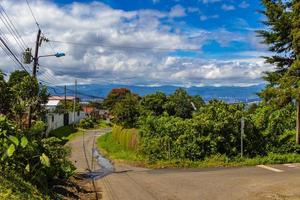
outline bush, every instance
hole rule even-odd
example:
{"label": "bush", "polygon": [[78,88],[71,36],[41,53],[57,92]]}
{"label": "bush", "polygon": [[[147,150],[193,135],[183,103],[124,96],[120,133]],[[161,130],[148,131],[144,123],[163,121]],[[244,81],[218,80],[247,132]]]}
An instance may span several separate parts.
{"label": "bush", "polygon": [[41,191],[46,194],[50,194],[52,191],[52,187],[58,183],[67,179],[73,174],[75,168],[67,158],[70,152],[61,144],[61,140],[54,138],[49,138],[41,139],[40,132],[36,138],[35,135],[30,133],[25,133],[17,129],[15,125],[2,116],[0,116],[0,150],[1,156],[0,165],[0,169],[9,172],[13,171],[16,175],[21,177],[25,180],[36,186]]}
{"label": "bush", "polygon": [[244,106],[241,104],[236,104],[232,105],[219,101],[211,101],[210,103],[204,106],[190,119],[184,119],[179,117],[169,116],[149,116],[140,121],[140,144],[139,149],[141,153],[153,160],[161,159],[165,160],[170,159],[177,159],[202,160],[215,154],[225,155],[230,158],[238,156],[240,152],[240,122],[243,115],[245,119],[245,132],[246,136],[244,139],[244,155],[249,156],[254,156],[263,154],[264,150],[264,142],[261,138],[263,137],[257,130],[251,121],[251,119],[243,114]]}
{"label": "bush", "polygon": [[112,131],[112,136],[124,149],[129,150],[135,150],[137,149],[138,141],[138,134],[137,130],[133,128],[131,129],[126,129],[121,126],[114,125]]}
{"label": "bush", "polygon": [[44,133],[46,131],[46,127],[47,127],[45,123],[42,121],[36,121],[30,129],[30,133],[35,135],[38,134]]}
{"label": "bush", "polygon": [[23,199],[37,200],[41,200],[50,199],[46,195],[42,195],[33,185],[25,181],[14,173],[10,172],[5,172],[1,171],[0,174],[0,199],[18,200]]}
{"label": "bush", "polygon": [[85,119],[81,119],[79,124],[79,128],[80,127],[85,129],[94,128],[94,123],[92,119],[90,118],[83,118]]}

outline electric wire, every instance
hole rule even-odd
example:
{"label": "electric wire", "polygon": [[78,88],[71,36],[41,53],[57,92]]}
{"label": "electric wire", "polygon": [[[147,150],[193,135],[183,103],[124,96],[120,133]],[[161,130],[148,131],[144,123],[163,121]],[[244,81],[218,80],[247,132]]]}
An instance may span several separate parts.
{"label": "electric wire", "polygon": [[[81,92],[77,90],[76,92],[77,94],[82,96],[87,97],[98,99],[104,99],[104,97],[97,96],[84,93],[85,92]],[[38,80],[43,83],[48,87],[49,85],[53,88],[62,87],[60,86],[55,85],[52,83],[50,83],[44,80],[40,79]],[[68,88],[66,88],[66,90],[72,93],[75,93],[75,90]]]}
{"label": "electric wire", "polygon": [[25,50],[28,45],[24,42],[24,41],[21,36],[18,30],[7,13],[1,4],[0,3],[0,7],[8,21],[11,25],[12,27],[12,29],[15,33],[20,43],[23,47]]}
{"label": "electric wire", "polygon": [[0,45],[1,48],[10,59],[14,62],[15,66],[16,67],[17,67],[18,69],[19,65],[10,54],[3,44],[1,42]]}
{"label": "electric wire", "polygon": [[21,50],[22,51],[23,51],[27,48],[23,46],[22,45],[20,41],[16,35],[16,34],[13,28],[12,27],[12,26],[6,18],[4,14],[3,15],[3,11],[0,10],[0,19],[3,23],[10,34],[16,42],[16,43]]}
{"label": "electric wire", "polygon": [[37,18],[36,18],[30,5],[28,0],[26,0],[27,5],[32,17],[33,17],[33,18],[35,22],[35,23],[40,30],[41,30],[40,24],[38,23]]}
{"label": "electric wire", "polygon": [[0,37],[0,40],[2,43],[12,56],[17,62],[23,70],[27,72],[29,75],[29,73],[18,58],[16,56],[8,46],[4,40],[3,41],[2,37]]}

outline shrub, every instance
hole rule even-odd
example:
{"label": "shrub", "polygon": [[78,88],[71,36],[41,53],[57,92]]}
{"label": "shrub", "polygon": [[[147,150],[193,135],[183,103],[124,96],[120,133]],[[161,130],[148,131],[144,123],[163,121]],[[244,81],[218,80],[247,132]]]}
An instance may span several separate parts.
{"label": "shrub", "polygon": [[129,150],[135,150],[137,149],[138,139],[138,134],[137,130],[133,128],[131,129],[127,129],[120,126],[115,125],[114,127],[113,125],[112,134],[113,137],[124,149]]}
{"label": "shrub", "polygon": [[83,118],[85,119],[81,119],[79,125],[79,127],[87,129],[90,128],[94,128],[94,123],[92,119],[90,118]]}
{"label": "shrub", "polygon": [[5,172],[1,171],[0,174],[0,199],[4,199],[15,200],[24,199],[39,200],[50,199],[46,195],[42,195],[33,185],[25,181],[20,177],[11,172]]}
{"label": "shrub", "polygon": [[17,129],[15,125],[2,116],[0,116],[0,154],[1,152],[0,169],[9,173],[12,171],[25,180],[36,186],[40,190],[47,194],[51,193],[52,186],[58,184],[56,183],[67,179],[74,173],[75,168],[67,158],[70,152],[61,144],[61,140],[54,138],[49,138],[41,139],[41,137],[35,137],[34,134],[29,133],[25,133]]}
{"label": "shrub", "polygon": [[46,127],[47,127],[45,123],[42,121],[36,121],[30,129],[30,133],[35,135],[37,134],[44,133],[46,131]]}

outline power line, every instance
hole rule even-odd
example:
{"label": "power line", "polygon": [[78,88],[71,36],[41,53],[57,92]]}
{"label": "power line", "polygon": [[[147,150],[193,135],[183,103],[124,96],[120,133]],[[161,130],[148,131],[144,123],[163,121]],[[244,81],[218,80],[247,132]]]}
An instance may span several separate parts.
{"label": "power line", "polygon": [[16,36],[16,32],[15,30],[3,13],[4,12],[0,10],[0,18],[3,23],[8,31],[14,39],[21,50],[22,51],[26,49],[26,47],[22,46],[22,44],[18,38],[17,34]]}
{"label": "power line", "polygon": [[3,41],[2,37],[0,37],[0,40],[5,47],[17,62],[23,70],[27,72],[29,75],[29,73],[20,61],[8,46],[4,40]]}
{"label": "power line", "polygon": [[28,1],[29,0],[26,0],[27,5],[34,20],[38,28],[41,29],[36,17],[35,16],[31,7]]}
{"label": "power line", "polygon": [[10,18],[5,10],[1,4],[0,3],[0,8],[1,8],[8,21],[12,26],[12,31],[13,29],[16,35],[19,40],[19,41],[25,50],[28,45],[26,45],[26,44],[22,38],[19,32]]}
{"label": "power line", "polygon": [[[88,97],[96,99],[104,99],[104,97],[97,96],[84,93],[77,90],[76,93],[79,95],[86,97]],[[55,85],[46,81],[40,79],[40,82],[44,83],[47,87],[59,89],[56,87],[60,87],[59,86],[55,86]],[[70,92],[74,93],[76,92],[72,89],[67,88],[66,90]]]}
{"label": "power line", "polygon": [[82,46],[91,46],[95,47],[97,46],[113,48],[128,49],[148,50],[168,51],[201,51],[200,49],[192,48],[169,48],[151,47],[131,46],[125,45],[110,45],[103,43],[84,43],[68,41],[50,40],[49,41],[49,42],[56,43],[60,43],[73,45]]}
{"label": "power line", "polygon": [[5,53],[5,54],[16,64],[14,65],[18,67],[19,65],[15,60],[10,54],[9,52],[1,42],[0,45],[0,46]]}

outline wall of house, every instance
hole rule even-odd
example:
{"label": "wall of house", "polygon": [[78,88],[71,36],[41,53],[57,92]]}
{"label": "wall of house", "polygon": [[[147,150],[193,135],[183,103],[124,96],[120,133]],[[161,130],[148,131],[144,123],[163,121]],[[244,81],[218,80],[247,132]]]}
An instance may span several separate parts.
{"label": "wall of house", "polygon": [[50,131],[58,128],[64,126],[64,116],[63,114],[53,113],[49,113],[46,115],[47,125],[47,129],[46,133],[48,134]]}
{"label": "wall of house", "polygon": [[82,111],[78,112],[75,112],[75,120],[74,119],[74,113],[72,112],[69,113],[69,124],[73,124],[74,122],[75,121],[75,123],[79,123],[80,120],[86,117],[86,113]]}
{"label": "wall of house", "polygon": [[[46,134],[53,130],[61,127],[64,126],[64,114],[54,113],[49,113],[46,115],[47,125],[47,129]],[[79,123],[80,120],[86,117],[86,113],[82,111],[81,110],[78,114],[76,111],[75,115],[75,119],[74,121],[74,116],[73,112],[69,112],[69,124],[73,124],[75,121],[75,123]]]}

